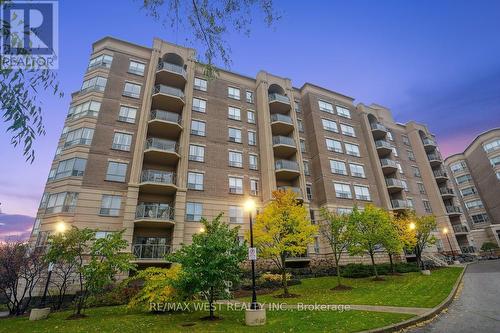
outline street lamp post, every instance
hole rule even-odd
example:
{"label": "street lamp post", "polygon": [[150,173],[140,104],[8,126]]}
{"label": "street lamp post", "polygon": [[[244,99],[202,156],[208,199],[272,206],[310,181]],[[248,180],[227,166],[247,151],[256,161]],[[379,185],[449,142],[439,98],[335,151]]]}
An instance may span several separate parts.
{"label": "street lamp post", "polygon": [[253,225],[252,212],[255,208],[255,204],[253,200],[249,199],[245,205],[249,213],[250,240],[250,248],[249,255],[253,252],[253,257],[248,258],[251,260],[252,276],[252,300],[250,308],[254,310],[259,309],[259,306],[257,302],[256,289],[255,272],[256,250],[254,247],[253,236]]}
{"label": "street lamp post", "polygon": [[451,241],[450,241],[448,233],[449,233],[448,228],[444,227],[446,228],[443,228],[443,233],[446,235],[448,243],[449,243],[449,246],[452,253],[453,260],[455,260],[455,253],[453,247],[452,249]]}
{"label": "street lamp post", "polygon": [[46,282],[43,295],[41,301],[40,305],[42,308],[45,307],[46,303],[46,299],[48,290],[48,287],[50,282],[51,276],[53,269],[54,264],[51,261],[48,265],[48,273]]}

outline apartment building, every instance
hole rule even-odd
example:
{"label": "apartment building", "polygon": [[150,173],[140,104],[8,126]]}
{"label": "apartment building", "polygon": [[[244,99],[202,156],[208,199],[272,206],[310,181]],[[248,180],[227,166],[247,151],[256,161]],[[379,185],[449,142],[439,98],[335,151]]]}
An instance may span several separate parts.
{"label": "apartment building", "polygon": [[500,128],[494,128],[477,136],[462,153],[449,156],[445,161],[446,168],[453,180],[452,184],[460,206],[464,214],[465,225],[453,226],[455,236],[463,252],[477,252],[484,242],[494,242],[500,246]]}
{"label": "apartment building", "polygon": [[[164,264],[164,254],[190,242],[193,234],[200,232],[200,217],[213,218],[221,212],[230,225],[241,226],[241,238],[248,227],[248,217],[243,208],[243,201],[253,196],[259,206],[266,205],[275,189],[290,189],[296,192],[310,214],[312,223],[318,223],[320,207],[348,213],[355,204],[361,207],[369,203],[395,211],[413,209],[419,214],[435,214],[439,225],[435,232],[438,239],[437,250],[460,251],[457,238],[448,243],[440,230],[452,227],[452,219],[458,212],[448,210],[440,190],[448,179],[433,136],[425,126],[414,122],[397,124],[388,109],[378,105],[354,104],[354,98],[308,83],[297,89],[289,79],[261,71],[253,78],[220,69],[216,78],[206,79],[203,66],[196,61],[194,51],[155,38],[151,49],[106,36],[93,44],[89,65],[80,90],[72,94],[72,100],[33,230],[33,241],[40,245],[61,221],[70,225],[99,229],[97,237],[125,228],[125,237],[139,265]],[[327,255],[330,251],[319,235],[301,260]]]}

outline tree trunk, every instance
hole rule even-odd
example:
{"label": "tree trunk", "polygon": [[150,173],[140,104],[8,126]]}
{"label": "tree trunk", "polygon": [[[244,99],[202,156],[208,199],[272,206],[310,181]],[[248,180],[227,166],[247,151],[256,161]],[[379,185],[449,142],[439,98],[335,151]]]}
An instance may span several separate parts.
{"label": "tree trunk", "polygon": [[337,278],[338,286],[341,286],[341,276],[339,263],[339,259],[336,258],[336,268]]}
{"label": "tree trunk", "polygon": [[285,256],[281,256],[282,266],[282,283],[284,291],[284,295],[287,296],[289,295],[288,288],[287,280],[286,277],[286,273]]}
{"label": "tree trunk", "polygon": [[393,254],[389,252],[388,255],[389,255],[390,263],[391,270],[392,274],[395,274],[395,272],[396,274],[394,265],[393,260]]}
{"label": "tree trunk", "polygon": [[210,287],[209,303],[210,319],[211,320],[215,319],[214,318],[213,303],[213,287]]}
{"label": "tree trunk", "polygon": [[370,255],[373,268],[376,280],[379,276],[378,275],[377,269],[375,264],[373,251],[370,251],[369,253]]}

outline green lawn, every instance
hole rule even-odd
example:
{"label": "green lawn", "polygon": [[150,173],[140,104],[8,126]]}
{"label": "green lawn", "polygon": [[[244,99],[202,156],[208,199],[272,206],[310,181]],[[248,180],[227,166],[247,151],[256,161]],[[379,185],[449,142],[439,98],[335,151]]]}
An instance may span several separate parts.
{"label": "green lawn", "polygon": [[[267,325],[260,327],[248,327],[244,325],[244,312],[223,310],[221,314],[223,320],[215,322],[201,321],[200,318],[208,314],[203,312],[164,314],[151,314],[127,310],[123,306],[111,307],[94,308],[87,311],[88,318],[77,320],[65,320],[71,312],[65,312],[53,313],[48,320],[31,322],[26,317],[9,319],[0,319],[0,332],[21,332],[25,333],[34,332],[47,333],[70,332],[74,333],[109,332],[127,333],[164,332],[354,332],[383,326],[409,319],[413,315],[357,311],[338,312],[334,311],[317,312],[309,311],[267,311]],[[195,323],[195,326],[183,327],[185,323]]]}
{"label": "green lawn", "polygon": [[[457,267],[449,267],[433,271],[430,276],[425,276],[420,273],[407,273],[401,276],[385,276],[386,281],[371,282],[371,278],[357,279],[343,279],[343,283],[354,288],[349,291],[329,291],[337,285],[336,277],[327,277],[303,279],[301,284],[289,288],[289,292],[301,295],[299,298],[279,299],[272,295],[282,294],[282,290],[266,295],[258,296],[258,302],[282,302],[290,304],[300,303],[345,304],[380,305],[410,307],[434,307],[444,300],[451,291],[463,268]],[[250,297],[243,300],[249,301]]]}

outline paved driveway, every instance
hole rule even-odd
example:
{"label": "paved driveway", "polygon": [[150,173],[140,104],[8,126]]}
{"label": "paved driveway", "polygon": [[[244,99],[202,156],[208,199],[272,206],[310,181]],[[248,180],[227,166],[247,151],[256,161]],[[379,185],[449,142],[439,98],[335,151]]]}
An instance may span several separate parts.
{"label": "paved driveway", "polygon": [[438,332],[468,333],[472,332],[481,333],[496,333],[500,332],[500,260],[493,260],[470,264],[465,273],[463,279],[463,288],[460,294],[449,307],[447,312],[443,313],[425,326],[407,330],[411,333]]}

